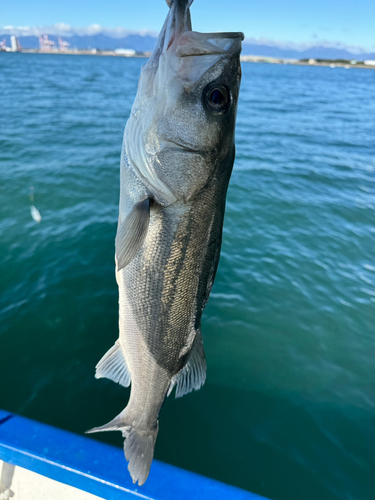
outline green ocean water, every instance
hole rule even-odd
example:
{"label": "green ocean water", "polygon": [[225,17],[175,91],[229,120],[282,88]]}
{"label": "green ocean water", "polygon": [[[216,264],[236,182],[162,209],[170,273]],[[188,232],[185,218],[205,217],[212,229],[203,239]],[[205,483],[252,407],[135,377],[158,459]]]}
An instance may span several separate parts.
{"label": "green ocean water", "polygon": [[[244,488],[277,500],[374,500],[375,491],[375,70],[291,66],[244,63],[236,133],[237,155],[228,194],[222,253],[215,285],[203,317],[202,328],[208,365],[206,386],[178,400],[168,398],[162,410],[155,458]],[[94,379],[94,366],[118,336],[117,286],[114,275],[114,240],[118,216],[119,166],[123,131],[134,98],[142,59],[0,53],[0,330],[0,408],[79,433],[110,420],[126,405],[129,391],[109,381]],[[38,225],[30,216],[31,188],[43,221]],[[94,437],[121,446],[121,433],[108,433]]]}

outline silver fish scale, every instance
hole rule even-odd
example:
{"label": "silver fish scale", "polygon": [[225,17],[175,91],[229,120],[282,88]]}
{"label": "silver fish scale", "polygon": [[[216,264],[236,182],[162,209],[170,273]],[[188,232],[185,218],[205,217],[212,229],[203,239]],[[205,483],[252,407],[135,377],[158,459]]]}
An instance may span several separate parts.
{"label": "silver fish scale", "polygon": [[[131,289],[132,293],[127,301],[137,322],[137,330],[141,336],[140,341],[148,350],[158,365],[163,368],[172,376],[181,369],[194,339],[196,317],[200,312],[197,302],[197,294],[202,273],[202,269],[212,229],[212,211],[202,198],[207,211],[197,210],[197,202],[179,207],[175,205],[162,209],[151,217],[149,231],[143,248],[139,255],[123,272],[125,289]],[[128,326],[124,324],[128,337],[132,335]]]}
{"label": "silver fish scale", "polygon": [[202,312],[211,289],[219,258],[226,191],[232,163],[228,162],[227,168],[221,168],[202,192],[188,204],[182,205],[175,204],[161,209],[151,216],[149,231],[143,247],[135,259],[120,273],[120,337],[132,375],[132,390],[127,412],[136,415],[148,413],[147,422],[156,421],[172,377],[182,368],[190,351],[196,333],[199,329]]}

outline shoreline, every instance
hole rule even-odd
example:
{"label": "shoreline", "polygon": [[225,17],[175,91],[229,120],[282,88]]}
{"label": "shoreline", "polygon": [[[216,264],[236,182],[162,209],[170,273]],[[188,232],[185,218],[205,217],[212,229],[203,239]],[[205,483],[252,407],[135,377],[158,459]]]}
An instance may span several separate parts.
{"label": "shoreline", "polygon": [[314,59],[296,59],[280,58],[276,58],[265,56],[242,55],[241,58],[241,62],[263,63],[278,64],[288,64],[304,66],[324,66],[332,68],[338,67],[342,67],[346,69],[354,68],[375,69],[375,65],[366,64],[362,61],[358,61],[352,62],[348,60]]}
{"label": "shoreline", "polygon": [[130,58],[149,58],[152,52],[135,52],[131,54],[123,53],[121,52],[117,53],[113,50],[100,50],[96,49],[78,50],[79,49],[71,50],[51,50],[51,51],[35,49],[25,49],[18,51],[4,51],[0,52],[0,55],[2,52],[11,53],[35,54],[46,55],[82,55],[105,56],[125,57]]}
{"label": "shoreline", "polygon": [[[314,59],[304,60],[281,58],[277,58],[266,56],[242,55],[240,58],[241,62],[260,63],[308,66],[317,66],[334,68],[337,67],[342,67],[346,69],[354,68],[371,69],[375,69],[375,65],[370,65],[363,62],[355,62],[339,60],[334,60]],[[113,50],[99,50],[95,49],[81,50],[75,49],[77,50],[56,51],[42,51],[38,49],[25,49],[21,51],[1,51],[8,53],[38,54],[43,55],[80,55],[103,56],[121,57],[130,58],[149,58],[152,52],[136,52],[133,54],[126,54],[121,52],[117,52]]]}

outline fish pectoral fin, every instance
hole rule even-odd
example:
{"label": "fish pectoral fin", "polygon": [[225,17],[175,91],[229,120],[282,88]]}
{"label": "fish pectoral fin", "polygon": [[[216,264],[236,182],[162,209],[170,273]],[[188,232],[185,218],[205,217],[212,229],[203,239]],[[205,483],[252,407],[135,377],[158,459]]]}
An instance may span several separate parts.
{"label": "fish pectoral fin", "polygon": [[131,382],[131,376],[119,341],[118,339],[112,348],[103,356],[96,366],[95,378],[107,378],[125,387],[129,386]]}
{"label": "fish pectoral fin", "polygon": [[143,201],[136,203],[131,211],[122,223],[119,225],[115,241],[116,251],[117,272],[127,266],[135,257],[142,246],[146,237],[149,225],[150,217],[150,198]]}
{"label": "fish pectoral fin", "polygon": [[171,394],[174,386],[176,385],[175,397],[177,398],[189,393],[193,390],[199,390],[204,383],[206,378],[206,369],[207,367],[201,332],[198,330],[192,346],[189,357],[184,367],[172,378],[168,391],[167,396]]}

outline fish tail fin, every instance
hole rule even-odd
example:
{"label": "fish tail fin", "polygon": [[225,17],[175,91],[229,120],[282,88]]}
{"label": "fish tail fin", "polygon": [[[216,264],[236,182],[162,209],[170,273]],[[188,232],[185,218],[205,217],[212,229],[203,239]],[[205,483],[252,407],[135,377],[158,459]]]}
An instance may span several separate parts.
{"label": "fish tail fin", "polygon": [[129,419],[125,418],[125,410],[114,419],[103,426],[94,428],[85,432],[90,433],[105,431],[120,430],[126,439],[124,445],[125,458],[129,462],[128,469],[134,483],[138,482],[139,486],[144,484],[149,474],[154,454],[154,449],[159,427],[157,420],[153,428],[147,430],[139,429],[128,423]]}
{"label": "fish tail fin", "polygon": [[149,474],[152,461],[153,460],[155,443],[158,432],[158,422],[157,422],[154,429],[147,431],[140,430],[133,428],[130,431],[127,435],[124,445],[124,451],[126,460],[129,462],[128,469],[134,484],[138,480],[139,487],[144,484]]}

